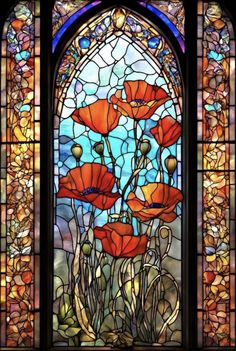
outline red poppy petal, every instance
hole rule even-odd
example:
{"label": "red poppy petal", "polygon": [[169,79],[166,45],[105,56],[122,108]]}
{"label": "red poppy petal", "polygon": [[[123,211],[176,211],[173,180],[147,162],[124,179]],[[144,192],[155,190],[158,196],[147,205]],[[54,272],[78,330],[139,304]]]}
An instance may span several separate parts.
{"label": "red poppy petal", "polygon": [[132,225],[126,223],[118,222],[114,222],[112,223],[108,223],[103,227],[105,228],[113,231],[113,230],[120,234],[121,235],[133,235],[133,229]]}
{"label": "red poppy petal", "polygon": [[[162,120],[158,121],[158,122],[157,126],[159,130],[157,132],[155,136],[156,139],[159,144],[165,147],[167,147],[173,144],[177,141],[181,134],[181,127],[180,123],[170,116],[165,116]],[[162,140],[160,140],[160,133],[162,133]]]}
{"label": "red poppy petal", "polygon": [[108,134],[110,130],[114,129],[118,123],[120,115],[106,99],[100,99],[95,102],[85,107],[80,108],[73,113],[72,117],[76,122],[81,123],[87,126],[94,131],[104,135]]}
{"label": "red poppy petal", "polygon": [[177,203],[182,201],[183,200],[183,196],[180,190],[176,188],[171,187],[171,188],[168,195],[169,195],[168,198],[165,203],[166,203],[167,206],[169,206],[173,204],[177,204]]}
{"label": "red poppy petal", "polygon": [[100,182],[101,184],[99,188],[104,192],[109,192],[113,189],[115,182],[115,178],[113,174],[108,172],[107,172],[102,176],[101,174],[100,178]]}
{"label": "red poppy petal", "polygon": [[77,110],[79,109],[75,110],[71,117],[72,117],[73,120],[78,123],[84,125],[83,121],[80,117],[79,110]]}
{"label": "red poppy petal", "polygon": [[110,104],[109,107],[108,114],[107,112],[108,124],[108,131],[110,131],[114,129],[118,125],[119,119],[121,115],[121,112],[119,110],[115,110],[112,104]]}
{"label": "red poppy petal", "polygon": [[130,254],[136,256],[135,252],[139,245],[140,241],[140,237],[136,236],[131,236],[133,237],[124,237],[122,250],[122,254],[125,255]]}
{"label": "red poppy petal", "polygon": [[159,216],[166,210],[163,208],[159,209],[143,209],[143,211],[141,211],[143,217],[148,219],[149,220],[157,218],[161,217]]}
{"label": "red poppy petal", "polygon": [[79,192],[81,193],[85,188],[84,189],[84,184],[81,169],[82,171],[82,167],[77,167],[68,172],[68,178],[70,177],[72,182],[71,186]]}
{"label": "red poppy petal", "polygon": [[57,197],[60,198],[64,198],[68,197],[66,198],[77,199],[83,201],[83,197],[82,195],[81,197],[79,193],[68,189],[64,187],[60,187],[59,192],[58,190]]}
{"label": "red poppy petal", "polygon": [[114,231],[112,231],[111,234],[111,246],[112,248],[115,247],[115,250],[113,249],[115,252],[115,256],[118,257],[120,256],[122,248],[122,245],[123,237],[118,234]]}
{"label": "red poppy petal", "polygon": [[156,100],[160,100],[164,99],[162,100],[168,99],[165,101],[170,100],[170,98],[166,91],[162,88],[161,87],[157,87],[156,90],[155,94],[155,98]]}
{"label": "red poppy petal", "polygon": [[140,81],[126,81],[125,80],[124,85],[126,95],[126,99],[129,103],[130,102],[134,100],[137,99],[136,94],[137,96],[138,86]]}
{"label": "red poppy petal", "polygon": [[118,100],[116,103],[117,106],[119,111],[123,114],[122,115],[130,117],[130,118],[134,118],[134,111],[130,104],[129,103],[122,100]]}
{"label": "red poppy petal", "polygon": [[[146,250],[147,246],[148,239],[146,235],[141,235],[143,236],[134,237],[132,238],[133,244],[132,242],[133,247],[131,249],[131,245],[129,245],[130,251],[127,251],[128,247],[127,245],[127,249],[121,254],[123,257],[134,257],[140,254],[144,254]],[[138,240],[135,239],[137,238]]]}
{"label": "red poppy petal", "polygon": [[137,199],[139,198],[134,198],[130,200],[129,201],[129,197],[128,196],[127,203],[128,205],[132,211],[138,211],[143,209],[144,207],[144,203],[145,205],[144,201]]}
{"label": "red poppy petal", "polygon": [[96,239],[100,239],[101,240],[107,237],[107,236],[109,232],[110,231],[105,230],[104,227],[95,227],[94,230],[94,236]]}
{"label": "red poppy petal", "polygon": [[148,105],[143,105],[138,107],[134,107],[132,108],[133,110],[133,118],[135,118],[137,120],[143,119],[147,119],[151,117],[152,116],[152,112],[149,111],[151,111]]}
{"label": "red poppy petal", "polygon": [[[153,86],[149,84],[146,84],[144,96],[143,97],[144,101],[146,101],[147,102],[155,99],[156,87],[157,86]],[[143,88],[144,90],[144,87]]]}
{"label": "red poppy petal", "polygon": [[117,191],[116,193],[98,194],[92,194],[86,195],[86,200],[91,203],[96,207],[103,210],[106,210],[111,208],[119,198],[120,196],[120,195]]}
{"label": "red poppy petal", "polygon": [[160,220],[161,218],[164,222],[168,222],[169,223],[175,220],[177,216],[175,212],[170,212],[172,213],[162,213],[160,216]]}
{"label": "red poppy petal", "polygon": [[99,174],[100,170],[99,166],[98,168],[97,168],[93,166],[94,164],[89,163],[85,163],[81,168],[81,178],[83,182],[83,190],[94,187],[97,187],[97,182],[99,178],[97,178],[99,177],[93,178],[92,174],[93,168],[98,170],[97,174]]}
{"label": "red poppy petal", "polygon": [[114,244],[114,243],[111,242],[110,233],[108,237],[103,239],[102,242],[102,246],[104,251],[112,256],[115,256],[116,252],[116,248]]}
{"label": "red poppy petal", "polygon": [[98,119],[94,112],[94,107],[92,106],[96,103],[83,107],[78,110],[79,116],[79,118],[83,123],[85,125],[91,129],[95,132],[100,132],[100,130],[101,129],[97,128],[97,119]]}

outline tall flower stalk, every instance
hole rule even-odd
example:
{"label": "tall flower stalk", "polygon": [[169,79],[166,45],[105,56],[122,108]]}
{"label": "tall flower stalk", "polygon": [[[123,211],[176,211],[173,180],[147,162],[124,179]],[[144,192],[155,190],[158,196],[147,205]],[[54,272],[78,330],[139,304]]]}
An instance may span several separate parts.
{"label": "tall flower stalk", "polygon": [[[164,149],[175,143],[180,135],[180,125],[169,116],[159,120],[156,127],[149,130],[159,145],[159,182],[150,182],[139,187],[139,173],[152,163],[148,157],[151,147],[150,139],[145,138],[145,129],[138,139],[138,124],[140,120],[148,120],[162,104],[171,99],[163,88],[151,85],[143,81],[125,81],[123,95],[119,89],[111,98],[111,103],[104,99],[98,100],[90,105],[75,110],[72,117],[75,122],[85,126],[101,136],[101,140],[93,145],[93,152],[99,155],[97,163],[84,162],[82,145],[76,144],[70,149],[76,160],[76,167],[69,171],[67,175],[61,178],[57,196],[71,198],[71,205],[76,225],[76,242],[72,243],[75,249],[73,265],[74,287],[74,302],[77,318],[88,341],[100,338],[107,344],[130,346],[136,340],[159,342],[163,336],[168,326],[177,316],[178,307],[171,306],[172,311],[167,320],[163,320],[163,326],[157,326],[158,315],[165,292],[165,279],[169,279],[175,290],[177,284],[172,276],[162,268],[162,262],[168,254],[172,240],[172,233],[165,224],[174,221],[177,216],[176,207],[183,198],[180,190],[171,186],[175,167],[174,159],[170,157],[163,162]],[[122,190],[120,180],[116,176],[117,161],[113,154],[109,133],[118,126],[121,115],[133,119],[133,128],[135,148],[131,173]],[[90,204],[90,215],[87,226],[87,230],[82,239],[75,201]],[[101,213],[107,216],[107,222],[100,227],[95,221]],[[107,168],[104,153],[104,144],[112,164],[112,170]],[[165,181],[163,163],[168,173],[168,185]],[[121,198],[120,212],[116,210],[116,203]],[[109,320],[113,330],[109,330],[106,320]],[[160,248],[167,243],[164,251]],[[138,230],[134,228],[136,220]],[[122,324],[119,322],[123,315]],[[167,234],[163,233],[166,227]],[[124,93],[126,98],[122,100]],[[151,312],[151,323],[149,316]]]}

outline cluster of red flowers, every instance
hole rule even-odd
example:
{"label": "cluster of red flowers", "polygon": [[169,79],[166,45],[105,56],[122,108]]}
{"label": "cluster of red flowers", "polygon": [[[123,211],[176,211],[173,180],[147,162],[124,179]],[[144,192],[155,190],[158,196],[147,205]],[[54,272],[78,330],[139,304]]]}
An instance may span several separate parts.
{"label": "cluster of red flowers", "polygon": [[[126,81],[124,85],[126,100],[122,100],[122,94],[120,90],[110,98],[112,103],[102,99],[88,106],[79,108],[73,113],[72,118],[78,123],[85,125],[96,132],[106,136],[117,126],[121,115],[127,116],[135,120],[147,119],[151,117],[158,107],[170,99],[167,93],[161,87],[153,86],[143,81]],[[120,197],[119,192],[112,193],[116,180],[115,176],[109,172],[106,166],[96,163],[85,163],[83,166],[74,168],[64,177],[60,178],[60,188],[58,193],[58,197],[66,197],[90,203],[102,210],[107,210],[111,208]],[[158,218],[166,222],[172,222],[176,217],[174,210],[178,202],[182,201],[182,194],[179,190],[163,183],[151,183],[141,187],[142,192],[144,196],[144,200],[138,199],[132,191],[128,196],[127,203],[133,215],[143,222]],[[101,239],[104,251],[115,257],[132,257],[145,252],[148,239],[146,235],[134,236],[132,225],[119,222],[108,223],[102,227],[95,227],[94,232],[95,238]],[[157,122],[156,127],[152,128],[151,132],[158,143],[162,147],[167,147],[174,144],[181,135],[181,125],[169,115]]]}

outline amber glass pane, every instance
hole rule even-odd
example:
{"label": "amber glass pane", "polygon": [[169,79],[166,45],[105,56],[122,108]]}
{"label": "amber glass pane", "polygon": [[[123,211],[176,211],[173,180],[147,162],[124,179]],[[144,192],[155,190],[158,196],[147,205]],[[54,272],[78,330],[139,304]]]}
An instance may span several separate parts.
{"label": "amber glass pane", "polygon": [[1,323],[0,346],[17,348],[26,347],[39,347],[39,189],[39,151],[39,140],[40,136],[39,121],[40,102],[39,81],[39,56],[40,52],[39,41],[39,1],[20,1],[12,10],[5,24],[2,37],[1,80],[1,133],[0,137],[1,157],[1,241],[0,245],[1,253],[1,287],[0,294],[1,302],[0,311]]}
{"label": "amber glass pane", "polygon": [[199,243],[198,248],[198,268],[199,276],[198,295],[199,323],[198,327],[199,337],[199,347],[235,346],[235,237],[235,131],[235,66],[234,37],[230,20],[217,2],[203,3],[199,1],[198,24],[198,71],[199,75],[198,80],[198,169],[199,173],[198,182],[199,191],[198,206]]}

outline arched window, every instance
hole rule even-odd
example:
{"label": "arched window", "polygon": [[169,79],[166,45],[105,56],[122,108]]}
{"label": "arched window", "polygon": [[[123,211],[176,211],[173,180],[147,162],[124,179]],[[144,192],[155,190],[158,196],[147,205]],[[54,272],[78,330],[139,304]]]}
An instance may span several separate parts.
{"label": "arched window", "polygon": [[184,0],[121,1],[34,0],[30,1],[13,1],[1,5],[1,124],[0,132],[1,162],[1,233],[0,346],[4,349],[76,350],[85,349],[183,350],[235,348],[235,42],[232,6],[229,2]]}
{"label": "arched window", "polygon": [[[181,303],[180,298],[181,276],[181,246],[182,236],[181,223],[182,213],[181,204],[183,197],[181,192],[182,166],[181,146],[182,96],[182,85],[179,68],[173,51],[160,31],[127,8],[115,6],[101,12],[79,28],[63,54],[56,77],[54,139],[55,215],[54,246],[54,346],[90,346],[104,346],[108,345],[121,346],[161,344],[171,346],[181,345]],[[67,314],[59,315],[68,303],[74,318],[74,327],[70,325],[65,329]]]}

